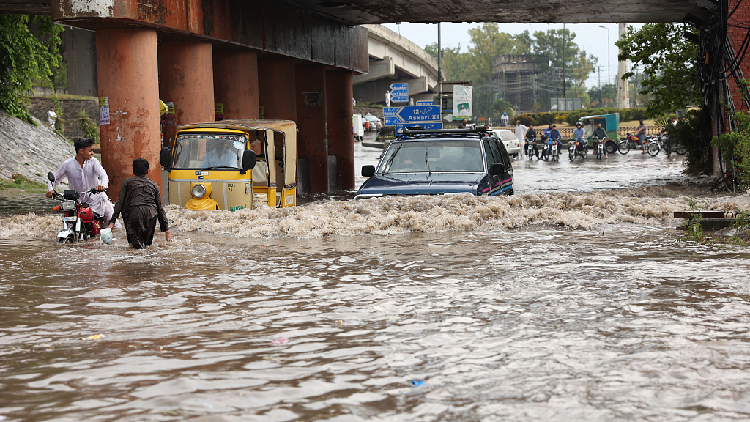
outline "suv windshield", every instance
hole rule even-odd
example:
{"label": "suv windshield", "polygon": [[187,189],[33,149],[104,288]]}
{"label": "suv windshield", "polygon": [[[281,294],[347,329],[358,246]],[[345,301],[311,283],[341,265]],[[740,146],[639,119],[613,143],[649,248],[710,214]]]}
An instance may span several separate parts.
{"label": "suv windshield", "polygon": [[244,136],[233,134],[199,133],[180,134],[176,139],[173,157],[173,169],[241,169],[241,159],[246,144]]}
{"label": "suv windshield", "polygon": [[484,172],[484,167],[482,154],[479,142],[456,140],[423,140],[411,142],[400,142],[391,146],[381,162],[378,171],[382,173],[442,172]]}

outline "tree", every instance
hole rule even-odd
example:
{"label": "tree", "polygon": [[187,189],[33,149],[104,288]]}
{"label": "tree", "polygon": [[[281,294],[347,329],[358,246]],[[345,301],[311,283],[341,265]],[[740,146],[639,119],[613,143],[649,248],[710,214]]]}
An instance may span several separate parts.
{"label": "tree", "polygon": [[63,30],[62,26],[55,24],[49,17],[35,16],[32,20],[39,25],[39,33],[45,38],[42,40],[36,37],[29,30],[30,17],[26,15],[0,15],[0,107],[10,115],[19,117],[29,122],[33,122],[25,100],[33,85],[33,81],[38,79],[47,80],[52,76],[52,70],[58,67],[61,60],[59,49],[61,42],[60,34]]}
{"label": "tree", "polygon": [[[694,32],[690,25],[671,23],[659,23],[657,24],[646,24],[638,31],[630,33],[624,38],[615,43],[621,50],[617,60],[631,60],[634,66],[643,65],[643,79],[639,81],[641,87],[639,94],[652,96],[646,111],[650,117],[656,117],[690,105],[699,103],[701,94],[697,66],[698,46],[682,36],[685,31]],[[630,72],[623,75],[623,79],[629,78],[635,74]]]}
{"label": "tree", "polygon": [[[461,46],[459,43],[458,47],[452,48],[443,48],[442,69],[447,81],[458,81],[469,80],[467,71],[468,63],[471,59],[469,53],[460,53]],[[437,43],[433,43],[425,47],[425,51],[437,60]]]}
{"label": "tree", "polygon": [[616,95],[616,85],[612,84],[606,84],[599,87],[593,87],[588,90],[588,94],[591,100],[591,107],[613,107],[615,103]]}
{"label": "tree", "polygon": [[472,46],[468,48],[471,58],[468,62],[468,75],[470,80],[476,85],[484,84],[488,81],[492,80],[492,60],[496,57],[503,55],[518,54],[529,54],[528,33],[518,36],[505,33],[499,31],[499,25],[496,23],[485,23],[480,27],[472,28],[468,31],[472,41]]}
{"label": "tree", "polygon": [[[585,83],[590,73],[594,72],[598,59],[581,50],[575,42],[576,34],[571,32],[567,29],[553,29],[545,32],[541,31],[535,32],[531,50],[536,54],[545,55],[549,58],[547,70],[551,76],[557,71],[562,80],[563,68],[567,87],[569,82],[574,85],[572,93],[585,90]],[[580,96],[577,92],[574,96]],[[568,96],[568,90],[565,95]]]}

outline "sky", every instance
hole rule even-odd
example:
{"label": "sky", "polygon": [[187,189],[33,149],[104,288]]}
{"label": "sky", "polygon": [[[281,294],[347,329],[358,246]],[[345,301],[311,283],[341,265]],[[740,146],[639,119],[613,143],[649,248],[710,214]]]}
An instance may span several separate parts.
{"label": "sky", "polygon": [[[599,24],[587,24],[565,24],[565,28],[576,34],[574,41],[582,50],[599,58],[598,65],[601,65],[601,84],[614,80],[617,73],[617,59],[618,49],[614,44],[618,36],[617,23]],[[438,33],[436,24],[402,23],[400,24],[382,24],[387,28],[399,34],[422,48],[429,44],[437,42]],[[459,44],[465,53],[471,42],[468,30],[475,27],[481,27],[482,23],[441,23],[441,43],[443,48],[456,48]],[[546,31],[550,29],[562,29],[564,24],[528,23],[520,23],[504,24],[499,24],[499,31],[511,34],[519,34],[526,30],[533,34],[537,31]],[[589,87],[598,86],[598,74],[592,74],[585,84]],[[634,28],[639,29],[643,24],[634,24]]]}

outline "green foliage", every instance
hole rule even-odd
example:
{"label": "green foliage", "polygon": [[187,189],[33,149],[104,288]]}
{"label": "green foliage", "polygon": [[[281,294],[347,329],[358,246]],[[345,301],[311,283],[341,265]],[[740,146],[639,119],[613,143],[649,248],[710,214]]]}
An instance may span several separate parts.
{"label": "green foliage", "polygon": [[616,93],[617,89],[615,84],[606,84],[599,87],[593,87],[589,89],[587,93],[591,99],[591,107],[613,107],[616,103]]}
{"label": "green foliage", "polygon": [[[706,239],[702,225],[702,216],[698,213],[687,219],[686,219],[683,225],[687,235],[685,240],[691,240],[700,243],[706,242]],[[688,206],[691,211],[700,211],[697,202],[697,197],[691,196],[688,200]]]}
{"label": "green foliage", "polygon": [[[718,137],[714,137],[711,144],[719,148],[726,164],[727,170],[739,184],[743,190],[750,186],[750,113],[739,111],[731,112],[731,117],[737,127],[734,132],[722,134]],[[742,82],[747,85],[747,81]]]}
{"label": "green foliage", "polygon": [[685,173],[694,175],[703,174],[710,174],[713,168],[712,161],[712,153],[709,145],[705,144],[701,139],[700,124],[701,110],[691,110],[686,114],[687,122],[678,121],[676,126],[666,125],[667,134],[671,137],[674,145],[681,145],[685,147],[687,151],[687,157]]}
{"label": "green foliage", "polygon": [[99,129],[92,119],[89,117],[85,108],[82,108],[78,114],[76,119],[76,123],[82,132],[84,132],[84,137],[95,139],[95,143],[99,143],[100,135]]}
{"label": "green foliage", "polygon": [[4,190],[15,189],[19,189],[31,192],[46,192],[46,185],[39,182],[33,181],[22,175],[16,173],[12,180],[0,179],[0,191]]}
{"label": "green foliage", "polygon": [[[634,66],[642,65],[644,70],[640,94],[653,96],[647,107],[647,115],[652,117],[662,115],[676,109],[699,103],[701,94],[697,66],[698,47],[683,36],[686,31],[692,32],[696,31],[689,25],[674,23],[659,23],[657,24],[646,24],[638,31],[630,33],[615,44],[622,50],[617,59],[622,61],[630,59]],[[623,79],[631,78],[633,72],[623,74]]]}
{"label": "green foliage", "polygon": [[61,59],[59,52],[59,46],[61,42],[60,34],[63,30],[62,26],[55,24],[50,17],[37,16],[32,19],[39,25],[39,32],[44,36],[44,40],[40,40],[30,32],[29,27],[30,18],[26,15],[0,15],[0,108],[6,111],[10,115],[19,117],[31,123],[33,120],[28,112],[27,93],[31,90],[34,79],[43,79],[48,80],[53,74],[53,70],[59,66]]}
{"label": "green foliage", "polygon": [[539,124],[535,118],[530,114],[522,114],[515,117],[517,118],[515,119],[520,121],[522,125],[527,126],[538,126]]}

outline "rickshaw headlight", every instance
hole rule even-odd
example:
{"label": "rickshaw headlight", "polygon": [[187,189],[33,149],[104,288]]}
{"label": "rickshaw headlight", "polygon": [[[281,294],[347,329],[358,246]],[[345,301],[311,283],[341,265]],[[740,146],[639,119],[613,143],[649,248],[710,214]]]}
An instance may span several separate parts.
{"label": "rickshaw headlight", "polygon": [[204,197],[205,196],[207,191],[205,186],[201,184],[197,184],[192,187],[191,192],[192,196],[196,198],[196,199],[200,199]]}

